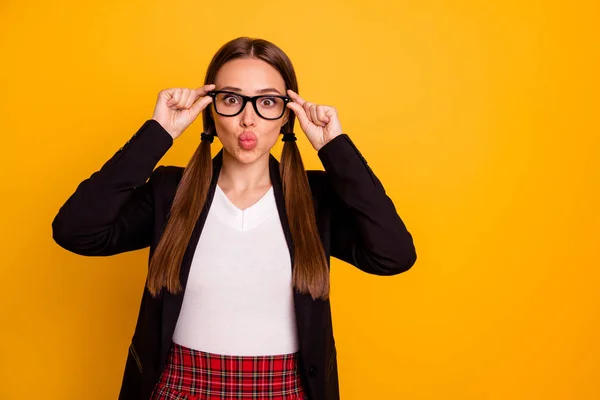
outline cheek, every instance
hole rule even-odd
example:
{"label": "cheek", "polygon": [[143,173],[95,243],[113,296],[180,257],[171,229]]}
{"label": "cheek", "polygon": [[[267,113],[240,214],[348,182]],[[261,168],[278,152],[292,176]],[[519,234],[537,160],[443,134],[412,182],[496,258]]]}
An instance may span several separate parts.
{"label": "cheek", "polygon": [[235,132],[240,128],[235,128],[240,126],[236,124],[236,118],[227,118],[223,117],[216,115],[218,116],[212,116],[216,127],[217,135],[221,141],[227,140],[228,138],[235,137]]}
{"label": "cheek", "polygon": [[267,122],[262,130],[263,134],[263,139],[266,145],[271,147],[275,144],[277,140],[280,135],[282,128],[280,122],[276,121],[270,122],[264,121]]}

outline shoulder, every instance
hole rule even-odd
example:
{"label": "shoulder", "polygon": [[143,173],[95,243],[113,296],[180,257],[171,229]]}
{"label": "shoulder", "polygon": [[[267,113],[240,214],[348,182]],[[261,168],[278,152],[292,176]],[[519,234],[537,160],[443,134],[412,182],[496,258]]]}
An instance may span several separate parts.
{"label": "shoulder", "polygon": [[178,184],[182,177],[184,169],[183,167],[167,165],[160,165],[153,170],[150,180],[153,184],[158,185],[165,183],[174,183]]}

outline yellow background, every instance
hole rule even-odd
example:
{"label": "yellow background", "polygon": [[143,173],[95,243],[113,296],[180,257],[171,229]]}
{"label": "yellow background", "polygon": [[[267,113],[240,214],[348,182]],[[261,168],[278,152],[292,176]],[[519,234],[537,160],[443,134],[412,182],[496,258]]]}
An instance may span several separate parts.
{"label": "yellow background", "polygon": [[[415,239],[419,258],[412,271],[393,277],[372,277],[336,260],[332,274],[332,300],[342,399],[600,399],[600,352],[599,159],[598,10],[593,1],[385,1],[128,1],[4,1],[0,3],[2,162],[1,170],[3,223],[0,304],[0,399],[116,399],[145,277],[147,250],[105,258],[85,258],[62,250],[51,239],[51,220],[78,183],[100,167],[151,116],[158,91],[168,87],[201,85],[209,60],[220,45],[239,35],[269,39],[284,49],[295,63],[303,98],[337,107],[344,130],[349,133],[382,181]],[[185,166],[198,141],[201,125],[198,120],[160,162]],[[308,168],[322,168],[305,137],[298,140]]]}

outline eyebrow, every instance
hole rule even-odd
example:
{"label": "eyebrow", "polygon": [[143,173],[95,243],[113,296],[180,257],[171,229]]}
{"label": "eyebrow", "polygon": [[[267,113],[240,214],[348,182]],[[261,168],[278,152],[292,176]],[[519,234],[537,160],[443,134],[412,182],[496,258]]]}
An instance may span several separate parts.
{"label": "eyebrow", "polygon": [[[226,86],[219,89],[218,90],[230,91],[235,92],[242,92],[242,89],[240,88],[230,86]],[[267,93],[271,92],[275,92],[281,95],[280,91],[274,88],[266,88],[258,91],[259,94]]]}

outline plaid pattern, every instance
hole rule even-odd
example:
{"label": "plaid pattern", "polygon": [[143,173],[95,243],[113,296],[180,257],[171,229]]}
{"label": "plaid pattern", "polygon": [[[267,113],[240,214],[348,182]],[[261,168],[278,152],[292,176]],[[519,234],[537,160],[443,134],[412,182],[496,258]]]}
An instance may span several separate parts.
{"label": "plaid pattern", "polygon": [[299,353],[278,355],[256,356],[241,356],[213,354],[192,349],[173,343],[170,351],[168,360],[159,381],[152,394],[151,400],[231,400],[235,399],[270,400],[304,400],[308,399],[303,389],[300,377],[297,371]]}

